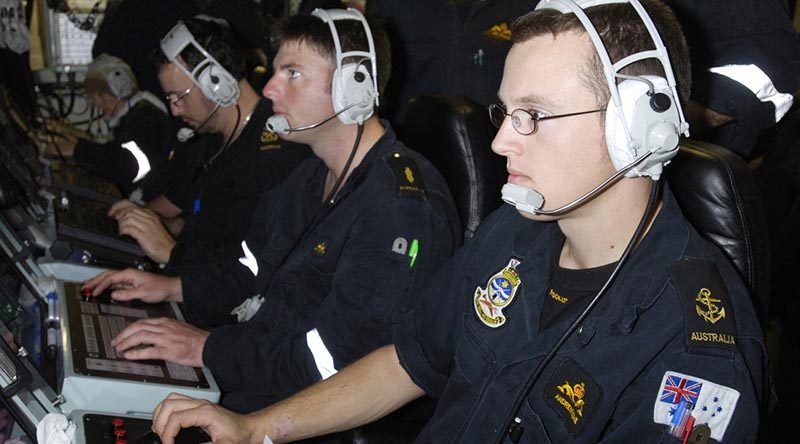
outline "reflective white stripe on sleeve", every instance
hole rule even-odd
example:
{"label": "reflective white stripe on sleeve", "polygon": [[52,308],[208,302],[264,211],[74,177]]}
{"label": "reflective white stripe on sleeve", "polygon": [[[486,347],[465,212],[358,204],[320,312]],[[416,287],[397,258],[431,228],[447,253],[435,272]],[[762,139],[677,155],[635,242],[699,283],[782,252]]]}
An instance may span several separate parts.
{"label": "reflective white stripe on sleeve", "polygon": [[137,174],[133,180],[133,182],[137,182],[146,176],[150,172],[151,168],[150,162],[147,157],[136,143],[135,141],[129,141],[122,144],[122,147],[126,149],[131,152],[134,157],[136,161],[138,166],[138,170]]}
{"label": "reflective white stripe on sleeve", "polygon": [[323,380],[328,378],[338,372],[334,365],[333,358],[329,351],[326,347],[317,329],[309,330],[306,335],[307,344],[311,352],[318,370]]}
{"label": "reflective white stripe on sleeve", "polygon": [[728,65],[711,68],[708,71],[725,76],[745,86],[759,98],[763,102],[772,102],[775,107],[775,121],[778,122],[786,114],[793,104],[793,95],[779,92],[774,86],[770,78],[756,65],[751,64],[749,65]]}
{"label": "reflective white stripe on sleeve", "polygon": [[241,246],[245,256],[239,258],[239,262],[246,266],[256,277],[259,271],[259,267],[257,261],[255,257],[247,245],[246,241],[242,241]]}

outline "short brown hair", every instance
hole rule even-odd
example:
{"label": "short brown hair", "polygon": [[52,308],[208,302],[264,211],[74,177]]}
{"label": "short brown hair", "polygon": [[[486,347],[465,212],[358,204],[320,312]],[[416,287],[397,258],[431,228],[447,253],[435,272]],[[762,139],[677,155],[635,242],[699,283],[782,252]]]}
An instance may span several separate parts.
{"label": "short brown hair", "polygon": [[[654,45],[644,24],[638,14],[629,3],[617,3],[589,7],[584,10],[600,36],[613,64],[629,55],[639,52],[654,49]],[[680,26],[672,10],[660,1],[654,0],[640,0],[654,23],[668,52],[676,81],[679,94],[684,102],[688,99],[691,86],[691,72],[688,47]],[[512,40],[515,44],[524,42],[533,38],[548,34],[554,37],[564,33],[573,32],[585,33],[584,26],[573,13],[563,14],[553,9],[542,9],[530,12],[515,20],[511,27]],[[585,80],[587,87],[596,94],[599,106],[603,106],[609,101],[610,95],[604,75],[602,63],[596,51],[592,51],[593,57],[587,61]],[[660,63],[654,59],[645,59],[627,66],[620,72],[629,75],[653,75],[664,76],[664,72]]]}
{"label": "short brown hair", "polygon": [[[277,50],[281,44],[288,42],[304,43],[335,65],[335,45],[328,25],[321,19],[310,14],[300,13],[282,19],[275,24],[271,33],[272,46]],[[382,24],[370,16],[366,16],[372,35],[375,48],[378,91],[382,94],[388,82],[391,71],[391,50],[388,36]],[[336,23],[336,28],[338,32],[342,51],[346,52],[356,50],[364,51],[369,48],[362,24],[353,20],[341,20]],[[368,70],[372,71],[371,64],[366,64]]]}

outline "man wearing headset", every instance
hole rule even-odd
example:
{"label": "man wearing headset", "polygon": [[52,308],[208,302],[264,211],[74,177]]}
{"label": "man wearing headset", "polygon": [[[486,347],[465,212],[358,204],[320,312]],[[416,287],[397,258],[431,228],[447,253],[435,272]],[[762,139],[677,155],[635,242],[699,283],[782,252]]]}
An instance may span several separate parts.
{"label": "man wearing headset", "polygon": [[121,59],[102,53],[89,64],[84,83],[86,94],[94,106],[101,110],[104,119],[113,133],[113,140],[106,143],[99,143],[67,136],[48,145],[45,151],[48,155],[72,158],[77,162],[88,167],[91,172],[114,181],[129,193],[150,171],[152,164],[162,153],[162,140],[170,129],[169,117],[163,102],[149,92],[139,91],[136,79],[128,65]]}
{"label": "man wearing headset", "polygon": [[[158,75],[172,113],[189,126],[177,132],[178,142],[185,142],[194,137],[195,133],[216,135],[216,140],[201,167],[189,178],[180,183],[172,183],[165,193],[147,204],[152,210],[137,207],[126,201],[114,206],[110,214],[118,220],[120,233],[134,237],[149,257],[158,262],[173,265],[202,260],[214,255],[219,245],[228,242],[238,243],[245,234],[259,196],[282,181],[308,154],[307,148],[283,146],[275,135],[264,129],[264,123],[272,113],[271,104],[250,87],[245,78],[244,57],[241,48],[226,25],[213,18],[199,16],[178,23],[162,40]],[[170,217],[181,214],[187,222],[176,240],[162,224],[159,214]],[[174,203],[186,201],[185,195],[191,196],[192,207],[189,215]]]}
{"label": "man wearing headset", "polygon": [[[302,164],[283,184],[263,196],[244,243],[232,254],[222,255],[216,263],[181,268],[179,278],[164,278],[130,270],[103,276],[86,283],[96,294],[113,284],[113,298],[182,301],[187,321],[213,330],[205,331],[184,322],[149,320],[134,324],[117,336],[112,344],[128,359],[161,359],[210,368],[224,394],[223,403],[238,411],[251,411],[275,402],[335,373],[339,369],[380,346],[390,343],[393,321],[418,302],[417,294],[460,243],[461,232],[454,204],[443,178],[428,161],[399,142],[388,123],[375,114],[378,96],[390,73],[388,41],[382,30],[369,27],[363,16],[353,10],[315,10],[315,15],[297,14],[280,22],[274,37],[278,50],[274,63],[275,73],[262,91],[273,102],[276,115],[267,123],[286,140],[310,145],[316,156]],[[152,344],[147,349],[132,350],[137,344]]]}
{"label": "man wearing headset", "polygon": [[[491,108],[492,119],[500,128],[492,149],[507,158],[508,180],[503,197],[518,208],[503,207],[483,223],[478,232],[427,287],[419,305],[395,330],[395,344],[378,350],[329,379],[259,412],[243,417],[204,402],[172,395],[154,410],[154,427],[165,444],[171,444],[179,427],[201,426],[218,442],[285,442],[366,423],[425,393],[438,398],[437,409],[418,442],[682,442],[688,432],[714,441],[755,441],[761,404],[769,394],[763,338],[745,287],[722,253],[702,239],[683,217],[667,186],[660,193],[654,182],[686,127],[675,90],[675,76],[685,99],[690,84],[687,48],[672,12],[656,0],[643,0],[666,45],[653,50],[656,37],[645,30],[638,0],[581,8],[570,0],[548,0],[512,25],[513,45],[507,58],[497,106]],[[607,282],[609,290],[579,323],[574,322]],[[589,192],[612,176],[625,172],[634,174]],[[636,61],[636,56],[615,67],[609,64],[634,55],[659,58]]]}

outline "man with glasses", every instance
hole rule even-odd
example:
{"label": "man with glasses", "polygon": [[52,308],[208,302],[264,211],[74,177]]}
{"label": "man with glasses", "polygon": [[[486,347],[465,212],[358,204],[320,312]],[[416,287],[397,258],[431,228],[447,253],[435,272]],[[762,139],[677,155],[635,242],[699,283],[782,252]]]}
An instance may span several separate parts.
{"label": "man with glasses", "polygon": [[513,128],[522,135],[530,135],[536,132],[538,128],[538,122],[553,119],[576,116],[606,111],[605,107],[599,109],[570,113],[555,115],[547,115],[543,112],[538,110],[531,110],[520,108],[515,109],[510,113],[507,112],[505,106],[501,104],[490,104],[488,108],[490,121],[498,128],[501,128],[506,117],[510,117]]}
{"label": "man with glasses", "polygon": [[[395,328],[394,345],[383,347],[324,381],[270,407],[244,417],[201,401],[173,394],[154,410],[154,427],[165,444],[171,444],[180,427],[202,426],[216,442],[284,442],[312,437],[373,420],[424,394],[438,398],[437,410],[416,442],[500,443],[690,442],[698,436],[706,442],[752,442],[756,439],[761,408],[769,390],[763,337],[745,286],[723,254],[699,236],[683,216],[667,186],[660,188],[650,177],[616,175],[642,167],[644,173],[656,174],[666,159],[646,161],[674,149],[684,125],[673,91],[664,79],[670,61],[684,101],[690,86],[687,46],[672,11],[656,0],[641,0],[666,46],[658,60],[634,59],[655,46],[634,1],[579,8],[573,2],[559,1],[567,12],[548,8],[545,1],[512,24],[512,43],[498,95],[503,105],[492,106],[492,120],[500,126],[491,148],[506,158],[509,177],[503,196],[517,207],[504,206],[484,221],[475,236],[450,261],[425,289],[415,310]],[[610,113],[635,103],[637,117],[663,123],[654,113],[671,113],[668,131],[639,138],[644,152],[616,167],[616,140],[606,141],[618,128]],[[596,42],[604,41],[610,62],[602,63],[598,50],[575,10],[594,25]],[[621,102],[609,102],[618,89],[627,94]],[[609,85],[607,73],[627,80]],[[616,69],[604,67],[628,59]],[[615,177],[607,187],[597,186]]]}
{"label": "man with glasses", "polygon": [[[179,130],[172,144],[188,142],[197,135],[210,135],[212,139],[204,161],[181,182],[171,183],[165,193],[149,202],[150,209],[140,208],[127,201],[120,202],[112,208],[110,215],[119,221],[120,233],[135,237],[149,257],[158,262],[176,266],[203,259],[217,253],[217,249],[228,243],[238,244],[245,235],[259,196],[281,182],[310,152],[306,147],[281,144],[276,135],[263,128],[266,120],[272,113],[270,102],[260,96],[246,81],[243,52],[228,27],[214,20],[199,17],[178,23],[168,36],[180,27],[189,31],[200,49],[190,45],[172,60],[163,54],[158,66],[158,77],[173,115],[180,118],[187,127]],[[161,216],[173,217],[179,215],[187,221],[176,239],[161,222]],[[221,87],[233,91],[238,87],[238,98],[232,99],[217,94]],[[195,68],[209,61],[209,54],[216,63],[205,71]],[[236,81],[225,85],[225,75]],[[202,72],[209,73],[204,81]]]}

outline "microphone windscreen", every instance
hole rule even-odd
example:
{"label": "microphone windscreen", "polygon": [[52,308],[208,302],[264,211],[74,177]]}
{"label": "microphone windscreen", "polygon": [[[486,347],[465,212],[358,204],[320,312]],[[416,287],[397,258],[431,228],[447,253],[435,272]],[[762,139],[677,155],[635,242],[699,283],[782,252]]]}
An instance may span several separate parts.
{"label": "microphone windscreen", "polygon": [[290,132],[291,127],[288,120],[285,116],[273,116],[268,119],[266,125],[267,129],[272,132],[278,134],[286,134]]}
{"label": "microphone windscreen", "polygon": [[195,131],[191,128],[183,127],[185,128],[180,128],[177,133],[176,137],[181,143],[185,143],[195,135]]}
{"label": "microphone windscreen", "polygon": [[534,214],[543,207],[544,201],[543,196],[535,190],[514,184],[507,183],[502,187],[501,194],[502,200],[507,203],[513,205],[519,210]]}

